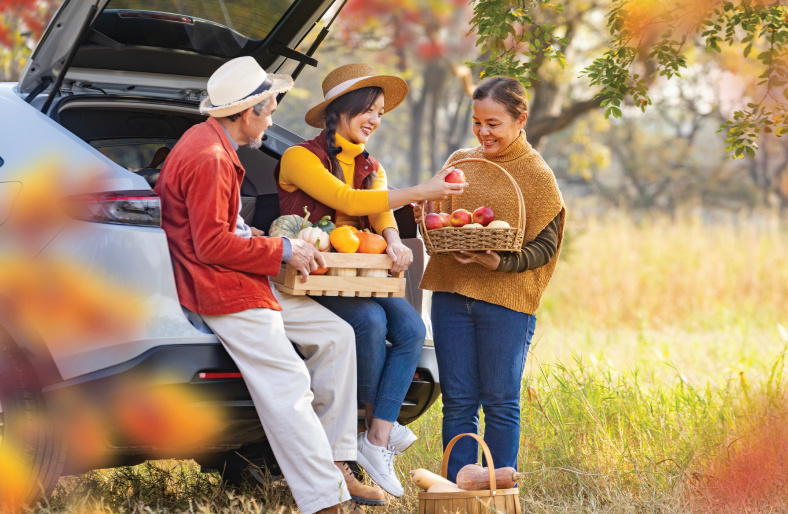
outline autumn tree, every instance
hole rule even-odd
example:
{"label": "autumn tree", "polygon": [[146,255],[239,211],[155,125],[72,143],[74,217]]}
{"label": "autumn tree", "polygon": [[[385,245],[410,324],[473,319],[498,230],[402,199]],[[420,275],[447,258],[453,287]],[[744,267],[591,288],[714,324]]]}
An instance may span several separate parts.
{"label": "autumn tree", "polygon": [[49,20],[60,3],[60,0],[0,0],[0,12],[3,16],[0,20],[0,81],[12,81],[17,80],[26,62],[32,51],[33,46],[40,38]]}
{"label": "autumn tree", "polygon": [[720,123],[724,121],[740,89],[731,87],[728,75],[720,70],[716,62],[704,54],[692,53],[682,80],[661,82],[649,88],[653,106],[642,114],[639,108],[628,103],[623,104],[621,118],[604,118],[604,109],[598,109],[579,119],[568,129],[552,136],[542,153],[559,176],[579,194],[591,194],[598,204],[635,210],[660,209],[670,212],[687,205],[736,209],[776,203],[780,181],[779,165],[785,166],[773,144],[777,138],[772,134],[763,140],[755,159],[724,160],[724,137],[715,133]]}
{"label": "autumn tree", "polygon": [[512,2],[495,0],[487,2],[476,1],[471,27],[475,32],[482,57],[471,63],[480,70],[479,78],[502,75],[519,77],[530,93],[530,114],[527,127],[527,138],[532,145],[539,147],[546,136],[567,128],[580,117],[599,108],[604,99],[589,90],[587,82],[579,77],[584,64],[607,48],[608,38],[600,36],[600,21],[610,6],[610,0],[583,0],[567,3],[566,9],[560,4],[549,4],[540,9],[514,6]]}
{"label": "autumn tree", "polygon": [[468,0],[408,0],[393,2],[389,0],[349,0],[339,18],[342,45],[354,52],[365,51],[375,52],[377,59],[376,66],[385,65],[408,80],[411,89],[407,101],[408,115],[404,121],[407,138],[407,165],[410,184],[423,180],[424,171],[434,172],[441,167],[448,154],[467,143],[470,132],[470,72],[462,63],[476,56],[472,39],[467,37],[471,12]]}
{"label": "autumn tree", "polygon": [[[607,49],[581,71],[589,85],[597,87],[596,94],[586,105],[596,102],[605,109],[605,116],[621,117],[624,103],[636,106],[644,111],[652,103],[648,89],[657,77],[678,78],[687,65],[687,53],[691,47],[702,47],[706,52],[722,54],[724,46],[739,48],[743,60],[758,67],[757,81],[744,102],[719,128],[726,134],[726,152],[735,157],[746,155],[754,157],[759,135],[774,133],[777,137],[788,133],[788,8],[785,0],[695,0],[667,0],[659,2],[639,0],[612,0],[606,14],[608,34]],[[474,62],[483,68],[481,75],[499,74],[517,76],[527,87],[541,83],[540,69],[546,60],[567,67],[566,46],[571,40],[570,28],[559,20],[567,20],[565,13],[574,2],[567,2],[567,7],[555,0],[474,0],[474,17],[471,24],[478,36],[477,43],[482,54],[490,54]]]}

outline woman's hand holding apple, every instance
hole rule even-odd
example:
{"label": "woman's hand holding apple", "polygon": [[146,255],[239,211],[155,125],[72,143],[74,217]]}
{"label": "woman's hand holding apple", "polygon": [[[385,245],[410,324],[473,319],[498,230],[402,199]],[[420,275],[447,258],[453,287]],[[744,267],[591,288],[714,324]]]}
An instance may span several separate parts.
{"label": "woman's hand holding apple", "polygon": [[468,264],[477,263],[489,270],[493,271],[498,268],[501,259],[498,253],[490,250],[482,251],[473,251],[463,250],[459,252],[451,252],[451,255],[459,262],[463,264]]}
{"label": "woman's hand holding apple", "polygon": [[417,187],[420,191],[421,201],[427,200],[440,201],[444,200],[450,196],[463,194],[464,189],[468,186],[468,182],[447,182],[446,179],[452,172],[460,171],[451,168],[442,171],[426,182]]}

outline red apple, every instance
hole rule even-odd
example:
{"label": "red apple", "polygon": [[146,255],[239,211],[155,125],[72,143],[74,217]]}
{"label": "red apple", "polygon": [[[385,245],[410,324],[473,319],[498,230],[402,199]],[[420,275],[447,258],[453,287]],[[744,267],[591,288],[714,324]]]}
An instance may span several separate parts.
{"label": "red apple", "polygon": [[445,182],[456,183],[465,183],[465,177],[463,171],[455,168],[451,172],[447,174],[445,178]]}
{"label": "red apple", "polygon": [[443,225],[443,227],[447,227],[451,226],[450,221],[450,215],[447,213],[438,213],[442,221]]}
{"label": "red apple", "polygon": [[457,209],[451,214],[450,219],[450,223],[452,227],[461,227],[472,222],[472,216],[470,212],[464,209]]}
{"label": "red apple", "polygon": [[444,227],[443,220],[440,214],[436,213],[430,213],[425,216],[425,225],[427,230],[431,230]]}
{"label": "red apple", "polygon": [[483,206],[478,208],[473,211],[473,222],[481,224],[482,226],[486,226],[495,219],[495,215],[493,211],[489,206]]}

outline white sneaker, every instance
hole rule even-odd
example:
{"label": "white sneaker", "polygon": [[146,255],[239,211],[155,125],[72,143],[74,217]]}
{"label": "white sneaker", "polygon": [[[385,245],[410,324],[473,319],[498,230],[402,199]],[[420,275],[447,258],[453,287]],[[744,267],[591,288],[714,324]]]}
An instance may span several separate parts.
{"label": "white sneaker", "polygon": [[389,445],[396,454],[401,454],[411,446],[418,438],[411,430],[395,421],[392,427],[389,438]]}
{"label": "white sneaker", "polygon": [[382,447],[371,444],[367,438],[367,433],[366,431],[358,436],[358,446],[357,461],[359,466],[363,468],[373,481],[390,494],[398,498],[404,496],[404,490],[395,473],[393,463],[395,453],[391,447],[387,448]]}

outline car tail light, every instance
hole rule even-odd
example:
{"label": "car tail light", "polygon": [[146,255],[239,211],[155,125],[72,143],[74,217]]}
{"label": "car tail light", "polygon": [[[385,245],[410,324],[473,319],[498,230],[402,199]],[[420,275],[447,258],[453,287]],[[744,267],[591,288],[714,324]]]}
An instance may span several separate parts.
{"label": "car tail light", "polygon": [[71,197],[66,200],[67,208],[70,215],[78,220],[100,223],[145,226],[161,227],[161,206],[159,197],[151,191],[118,191],[93,194],[88,194]]}
{"label": "car tail light", "polygon": [[242,378],[242,374],[238,372],[199,372],[199,378],[207,380],[217,379]]}

